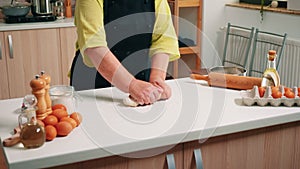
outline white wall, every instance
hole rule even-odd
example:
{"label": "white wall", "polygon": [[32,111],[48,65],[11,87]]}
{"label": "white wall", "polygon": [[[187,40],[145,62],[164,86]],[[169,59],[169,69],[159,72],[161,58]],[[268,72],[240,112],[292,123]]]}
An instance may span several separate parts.
{"label": "white wall", "polygon": [[220,65],[220,62],[218,56],[213,49],[215,47],[218,52],[222,54],[222,47],[223,38],[221,33],[220,28],[226,26],[227,21],[237,25],[252,27],[253,26],[263,30],[280,33],[286,32],[288,34],[288,38],[292,39],[296,39],[300,40],[300,15],[294,15],[286,14],[271,12],[263,12],[265,13],[263,22],[260,21],[260,15],[259,10],[254,10],[242,8],[233,7],[225,6],[226,3],[235,2],[239,0],[203,0],[204,5],[203,14],[203,29],[204,37],[202,45],[202,53],[203,67],[210,67]]}

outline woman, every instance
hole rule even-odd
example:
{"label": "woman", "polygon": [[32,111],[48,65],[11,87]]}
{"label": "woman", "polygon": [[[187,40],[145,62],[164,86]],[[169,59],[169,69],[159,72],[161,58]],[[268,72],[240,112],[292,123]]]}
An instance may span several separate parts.
{"label": "woman", "polygon": [[166,73],[168,62],[179,58],[178,42],[176,34],[173,27],[170,11],[167,0],[139,0],[135,1],[129,0],[77,0],[75,11],[75,24],[77,28],[78,39],[76,44],[77,52],[72,65],[71,76],[71,84],[78,90],[80,83],[89,86],[85,88],[94,88],[107,87],[113,85],[122,91],[130,94],[131,97],[141,105],[153,103],[160,99],[168,99],[171,95],[171,88],[165,83]]}

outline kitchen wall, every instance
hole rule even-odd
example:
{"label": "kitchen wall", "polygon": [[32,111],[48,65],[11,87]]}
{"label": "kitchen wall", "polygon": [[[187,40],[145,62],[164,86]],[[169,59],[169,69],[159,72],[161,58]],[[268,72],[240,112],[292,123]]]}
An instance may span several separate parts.
{"label": "kitchen wall", "polygon": [[[204,4],[203,15],[203,34],[202,47],[201,49],[202,67],[210,68],[211,67],[221,65],[220,58],[219,56],[222,56],[224,38],[224,34],[222,28],[224,28],[228,22],[238,25],[250,27],[254,27],[267,31],[283,34],[285,31],[288,35],[288,40],[290,39],[300,41],[300,33],[299,29],[300,25],[300,15],[295,15],[272,12],[264,12],[264,19],[261,23],[260,11],[256,10],[241,8],[225,6],[226,3],[237,2],[239,0],[203,0]],[[299,72],[300,68],[297,64],[300,56],[293,56],[293,60],[297,63],[287,66],[287,65],[283,67],[287,68],[288,66],[290,72],[285,73],[283,79],[282,84],[288,84],[291,86],[300,86],[300,80],[299,75],[294,72]],[[279,72],[282,73],[281,66],[279,68]]]}
{"label": "kitchen wall", "polygon": [[299,29],[300,25],[300,15],[294,15],[271,12],[263,12],[265,13],[263,22],[260,22],[260,14],[259,10],[255,10],[225,6],[226,3],[237,2],[239,0],[203,0],[204,5],[203,14],[203,32],[204,36],[203,38],[202,55],[203,67],[210,67],[220,65],[220,60],[218,55],[222,54],[223,36],[222,30],[219,28],[223,28],[226,24],[228,22],[239,25],[251,27],[252,26],[259,28],[259,29],[273,32],[282,33],[286,32],[289,39],[293,39],[300,40],[300,33]]}

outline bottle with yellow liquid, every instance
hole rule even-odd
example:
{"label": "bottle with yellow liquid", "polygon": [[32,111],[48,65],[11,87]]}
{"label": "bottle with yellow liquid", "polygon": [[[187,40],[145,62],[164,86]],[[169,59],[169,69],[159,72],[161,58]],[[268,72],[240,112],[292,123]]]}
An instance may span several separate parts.
{"label": "bottle with yellow liquid", "polygon": [[276,69],[276,59],[277,55],[275,50],[269,50],[267,57],[268,60],[267,67],[263,74],[261,86],[263,87],[270,86],[279,86],[280,84],[280,77]]}

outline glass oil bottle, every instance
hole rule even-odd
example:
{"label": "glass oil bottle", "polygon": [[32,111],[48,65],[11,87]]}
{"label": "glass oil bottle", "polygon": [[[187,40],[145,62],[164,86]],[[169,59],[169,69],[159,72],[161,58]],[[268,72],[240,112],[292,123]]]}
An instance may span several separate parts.
{"label": "glass oil bottle", "polygon": [[35,96],[31,95],[26,95],[28,96],[25,96],[21,114],[20,114],[18,118],[20,129],[21,127],[20,139],[25,148],[35,148],[39,147],[43,145],[46,139],[44,127],[43,127],[37,122],[36,115],[36,110],[35,108],[36,100]]}
{"label": "glass oil bottle", "polygon": [[263,74],[261,86],[263,87],[270,86],[279,86],[280,84],[280,77],[277,70],[276,69],[276,59],[277,55],[275,50],[269,50],[267,57],[268,60],[267,67]]}

